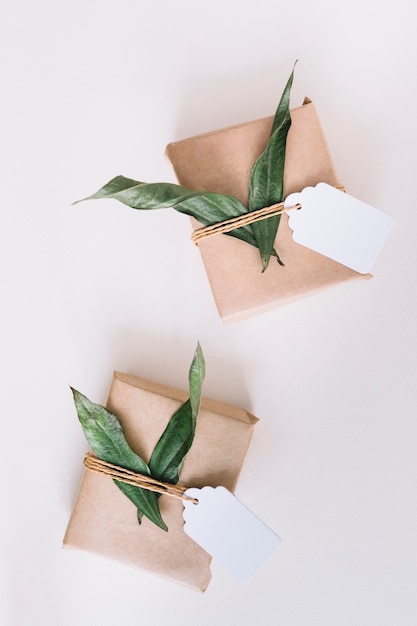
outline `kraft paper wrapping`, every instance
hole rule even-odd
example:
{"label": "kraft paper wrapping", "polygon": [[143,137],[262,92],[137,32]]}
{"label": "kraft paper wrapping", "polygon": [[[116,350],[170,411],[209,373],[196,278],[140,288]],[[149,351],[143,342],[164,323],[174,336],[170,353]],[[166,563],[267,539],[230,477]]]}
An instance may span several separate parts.
{"label": "kraft paper wrapping", "polygon": [[[135,506],[122,493],[109,477],[85,469],[79,491],[63,542],[64,547],[84,550],[137,567],[199,591],[207,589],[211,576],[210,567],[211,557],[183,532],[182,501],[165,495],[159,498],[161,513],[169,529],[167,533],[145,518],[138,524]],[[217,486],[222,485],[233,492],[246,454],[257,418],[244,410],[203,398],[193,444],[186,457],[180,477],[180,484],[190,487]],[[148,461],[153,449],[171,416],[188,397],[187,393],[131,375],[115,372],[106,407],[117,415],[123,427],[126,439],[137,454]]]}
{"label": "kraft paper wrapping", "polygon": [[[287,215],[283,214],[274,246],[286,267],[281,267],[272,257],[268,269],[262,274],[259,250],[233,237],[223,234],[200,241],[199,248],[219,314],[225,322],[237,320],[266,311],[335,284],[356,278],[370,278],[369,274],[364,276],[293,241]],[[253,164],[264,149],[269,139],[273,117],[268,117],[168,144],[165,153],[171,162],[179,184],[198,191],[208,191],[233,195],[247,205],[250,172]],[[288,134],[284,178],[285,196],[309,186],[314,186],[320,182],[336,185],[340,184],[335,172],[324,136],[313,103],[307,99],[303,105],[291,111],[292,124]],[[194,229],[202,227],[197,221],[192,220]]]}

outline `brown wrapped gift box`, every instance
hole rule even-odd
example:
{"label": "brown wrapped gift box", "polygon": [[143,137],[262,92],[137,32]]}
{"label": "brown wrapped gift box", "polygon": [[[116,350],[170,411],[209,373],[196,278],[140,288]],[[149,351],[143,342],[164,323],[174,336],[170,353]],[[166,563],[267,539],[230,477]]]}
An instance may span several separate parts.
{"label": "brown wrapped gift box", "polygon": [[[367,277],[298,244],[293,241],[286,214],[281,219],[275,246],[286,267],[282,267],[272,258],[268,269],[262,274],[259,251],[252,246],[227,235],[219,235],[200,241],[199,247],[218,310],[223,321],[233,321],[266,311],[329,286],[351,279]],[[166,154],[172,164],[179,183],[184,186],[195,190],[231,194],[247,205],[249,179],[252,166],[267,144],[272,126],[273,116],[255,121],[208,133],[169,144],[166,149]],[[307,99],[303,105],[291,111],[292,124],[288,135],[284,178],[285,196],[323,181],[334,186],[339,184],[313,103]],[[202,226],[193,220],[194,229]]]}
{"label": "brown wrapped gift box", "polygon": [[[109,477],[86,470],[64,538],[64,547],[81,549],[120,561],[201,591],[206,589],[211,578],[210,567],[211,557],[183,532],[182,500],[163,495],[159,500],[161,513],[170,531],[165,532],[145,518],[138,524],[135,506],[126,498]],[[244,410],[203,398],[193,444],[185,460],[180,479],[182,485],[197,487],[223,485],[233,492],[246,454],[257,418]],[[117,415],[123,427],[127,441],[137,454],[148,460],[170,417],[188,397],[185,392],[129,375],[115,372],[106,407]]]}

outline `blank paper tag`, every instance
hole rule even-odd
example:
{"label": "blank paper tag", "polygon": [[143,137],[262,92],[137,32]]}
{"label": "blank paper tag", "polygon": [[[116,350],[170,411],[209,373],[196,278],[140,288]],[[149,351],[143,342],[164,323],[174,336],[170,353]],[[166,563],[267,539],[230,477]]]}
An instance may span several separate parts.
{"label": "blank paper tag", "polygon": [[205,487],[201,489],[191,488],[186,491],[184,495],[198,499],[198,505],[184,499],[184,531],[190,537],[241,581],[244,582],[254,575],[281,542],[281,539],[224,487]]}
{"label": "blank paper tag", "polygon": [[284,209],[299,204],[302,208],[288,213],[290,227],[293,231],[293,239],[298,243],[332,259],[360,273],[366,274],[370,272],[377,257],[388,236],[393,224],[393,217],[325,183],[320,183],[314,187],[307,187],[301,192],[290,194],[285,200]]}

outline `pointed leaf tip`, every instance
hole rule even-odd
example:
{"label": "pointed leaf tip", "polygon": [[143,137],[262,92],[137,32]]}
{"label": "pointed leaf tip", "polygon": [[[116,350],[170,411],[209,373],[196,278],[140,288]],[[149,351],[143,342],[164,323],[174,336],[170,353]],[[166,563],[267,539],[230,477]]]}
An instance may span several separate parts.
{"label": "pointed leaf tip", "polygon": [[[101,405],[93,403],[85,396],[76,390],[72,388],[77,414],[87,440],[92,450],[100,459],[145,475],[151,475],[147,463],[131,449],[125,438],[122,426],[117,416]],[[161,516],[158,504],[158,497],[154,492],[115,480],[114,481],[118,488],[134,503],[138,510],[163,530],[168,530]]]}
{"label": "pointed leaf tip", "polygon": [[192,444],[194,437],[197,419],[200,407],[202,385],[205,373],[205,363],[201,347],[198,342],[189,371],[189,387],[190,397],[171,418],[155,447],[150,459],[149,466],[153,476],[165,482],[177,483],[184,459]]}
{"label": "pointed leaf tip", "polygon": [[[250,212],[280,202],[284,199],[284,170],[287,134],[291,125],[290,106],[290,95],[294,73],[293,69],[287,82],[274,116],[270,138],[265,149],[255,162],[252,168],[250,178],[248,203]],[[254,222],[252,226],[260,252],[262,264],[262,273],[268,266],[270,258],[273,253],[274,244],[280,220],[280,215],[275,215],[259,222]]]}

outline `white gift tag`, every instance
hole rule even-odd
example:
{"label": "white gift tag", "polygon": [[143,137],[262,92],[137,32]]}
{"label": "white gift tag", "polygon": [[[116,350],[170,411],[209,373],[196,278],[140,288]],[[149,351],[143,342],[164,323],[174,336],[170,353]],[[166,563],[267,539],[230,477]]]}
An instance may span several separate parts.
{"label": "white gift tag", "polygon": [[254,575],[281,542],[281,539],[224,487],[188,488],[184,495],[198,499],[198,504],[184,500],[184,531],[190,537],[241,581],[244,582]]}
{"label": "white gift tag", "polygon": [[301,209],[289,212],[289,225],[293,232],[293,240],[362,274],[370,272],[379,253],[388,236],[393,224],[393,217],[325,183],[320,183],[314,187],[306,187],[303,191],[291,194],[285,199],[284,208],[288,208],[297,204],[301,204]]}

